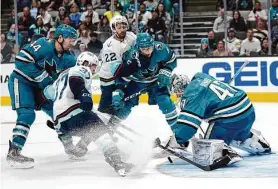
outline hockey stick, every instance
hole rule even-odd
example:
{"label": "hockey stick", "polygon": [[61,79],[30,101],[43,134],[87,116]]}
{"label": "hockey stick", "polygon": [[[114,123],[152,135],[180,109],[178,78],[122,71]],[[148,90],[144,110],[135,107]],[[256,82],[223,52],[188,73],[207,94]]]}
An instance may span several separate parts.
{"label": "hockey stick", "polygon": [[[164,150],[181,159],[205,171],[210,171],[224,167],[231,161],[231,158],[227,155],[226,155],[215,160],[213,164],[209,165],[202,165],[189,159],[182,155],[176,152],[172,149],[168,147],[162,146],[159,138],[157,138],[155,142],[156,142],[157,146]],[[171,158],[168,157],[168,159],[172,164],[171,160],[172,162]]]}

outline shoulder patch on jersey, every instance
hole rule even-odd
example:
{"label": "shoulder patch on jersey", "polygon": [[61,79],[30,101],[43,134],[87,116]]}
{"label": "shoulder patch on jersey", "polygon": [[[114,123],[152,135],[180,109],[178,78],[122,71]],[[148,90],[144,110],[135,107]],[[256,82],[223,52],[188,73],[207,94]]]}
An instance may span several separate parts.
{"label": "shoulder patch on jersey", "polygon": [[206,87],[211,83],[211,80],[207,78],[206,78],[202,81],[201,86]]}
{"label": "shoulder patch on jersey", "polygon": [[156,44],[155,47],[157,50],[162,50],[163,48],[162,44]]}

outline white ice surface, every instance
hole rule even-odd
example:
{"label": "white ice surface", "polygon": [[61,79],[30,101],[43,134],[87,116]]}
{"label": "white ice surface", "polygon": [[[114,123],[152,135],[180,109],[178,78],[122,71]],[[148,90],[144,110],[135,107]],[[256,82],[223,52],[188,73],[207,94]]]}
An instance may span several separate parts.
{"label": "white ice surface", "polygon": [[[231,168],[220,169],[208,173],[198,169],[179,160],[174,159],[175,163],[171,165],[167,162],[165,158],[151,158],[145,166],[145,164],[150,156],[151,150],[151,139],[157,136],[166,139],[170,132],[165,121],[163,116],[159,111],[157,107],[151,107],[147,105],[141,105],[133,110],[133,112],[125,123],[146,137],[140,140],[131,134],[125,133],[136,141],[133,145],[124,140],[119,140],[119,147],[124,150],[133,154],[131,160],[136,163],[141,162],[137,172],[124,178],[117,175],[110,166],[106,163],[94,144],[90,145],[86,161],[73,162],[67,159],[62,146],[58,140],[56,133],[44,125],[47,118],[42,112],[38,112],[35,123],[32,127],[26,144],[22,153],[27,156],[34,158],[36,164],[34,169],[20,170],[11,169],[7,164],[5,160],[8,149],[8,141],[11,137],[16,115],[9,107],[1,107],[1,188],[6,189],[47,189],[88,189],[100,189],[104,188],[113,189],[120,189],[167,188],[184,188],[191,189],[200,188],[204,189],[249,188],[265,188],[269,189],[274,188],[278,188],[278,155],[254,157],[248,157],[241,163]],[[278,111],[278,103],[266,104],[260,103],[256,103],[256,121],[253,127],[261,131],[264,136],[272,146],[273,151],[278,151],[278,125],[277,121]]]}

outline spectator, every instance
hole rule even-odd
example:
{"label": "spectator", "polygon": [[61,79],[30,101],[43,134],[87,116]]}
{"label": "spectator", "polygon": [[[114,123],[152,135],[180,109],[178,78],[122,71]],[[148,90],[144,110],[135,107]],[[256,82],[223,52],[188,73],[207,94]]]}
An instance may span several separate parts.
{"label": "spectator", "polygon": [[83,43],[87,46],[90,41],[90,39],[88,35],[88,31],[86,30],[82,30],[80,34],[80,36],[75,42],[74,46],[76,47],[80,45],[82,43]]}
{"label": "spectator", "polygon": [[[213,30],[215,33],[224,32],[224,28],[225,30],[224,25],[225,25],[224,22],[224,9],[220,9],[220,16],[217,17],[214,22]],[[227,26],[229,26],[229,24],[232,18],[231,17],[227,15],[226,17],[227,23],[226,22]]]}
{"label": "spectator", "polygon": [[7,23],[7,30],[9,30],[12,24],[15,24],[15,13],[14,9],[11,9],[10,17],[8,18]]}
{"label": "spectator", "polygon": [[77,0],[77,3],[81,13],[85,12],[86,11],[86,7],[88,3],[89,5],[89,0]]}
{"label": "spectator", "polygon": [[163,19],[164,20],[167,27],[168,28],[170,24],[171,20],[171,17],[169,13],[165,11],[163,3],[159,3],[156,10],[158,13],[158,17]]}
{"label": "spectator", "polygon": [[30,15],[30,11],[29,7],[24,7],[23,10],[23,16],[19,18],[18,25],[19,25],[18,27],[20,31],[28,31],[31,25],[35,23],[35,19]]}
{"label": "spectator", "polygon": [[25,7],[30,7],[31,5],[31,4],[30,0],[17,0],[18,11],[21,12],[24,8]]}
{"label": "spectator", "polygon": [[237,32],[233,29],[235,28],[230,28],[229,27],[228,32],[227,40],[223,40],[225,41],[226,44],[227,42],[227,50],[232,52],[235,56],[235,54],[239,54],[240,52],[241,41],[235,37],[235,32]]}
{"label": "spectator", "polygon": [[86,51],[87,50],[87,46],[83,43],[80,43],[79,47],[80,53],[81,55],[81,53]]}
{"label": "spectator", "polygon": [[78,5],[75,3],[73,3],[70,10],[70,14],[69,16],[74,26],[74,28],[78,28],[80,21],[81,13],[79,11]]}
{"label": "spectator", "polygon": [[267,20],[267,15],[264,9],[263,11],[261,8],[261,4],[258,0],[255,4],[255,8],[251,11],[250,12],[248,17],[248,21],[257,21],[261,18],[262,19]]}
{"label": "spectator", "polygon": [[92,31],[96,31],[97,30],[97,26],[96,25],[92,23],[92,16],[90,15],[86,15],[85,22],[83,22],[87,29],[90,29]]}
{"label": "spectator", "polygon": [[10,60],[12,56],[12,47],[7,43],[6,42],[6,38],[5,34],[1,34],[1,42],[0,40],[1,48],[1,53],[2,57],[1,59],[1,63],[5,63],[10,62]]}
{"label": "spectator", "polygon": [[254,53],[259,53],[261,49],[261,45],[259,40],[258,39],[253,37],[253,32],[250,28],[247,33],[247,37],[246,39],[242,41],[241,46],[240,55],[250,56],[250,54],[252,55]]}
{"label": "spectator", "polygon": [[258,39],[261,43],[263,41],[261,40],[268,37],[268,32],[266,27],[266,23],[265,20],[261,19],[260,18],[257,22],[257,26],[256,29],[253,29],[254,37]]}
{"label": "spectator", "polygon": [[109,22],[110,22],[113,17],[117,15],[121,15],[121,14],[117,7],[116,6],[113,12],[111,9],[109,9],[104,13],[104,17],[105,16],[108,18]]}
{"label": "spectator", "polygon": [[210,31],[208,34],[208,40],[209,48],[212,50],[216,50],[217,46],[217,41],[215,37],[215,35],[213,31]]}
{"label": "spectator", "polygon": [[198,49],[197,53],[197,57],[201,57],[203,58],[212,56],[212,52],[208,44],[208,39],[206,38],[202,38],[201,40],[201,44],[200,49]]}
{"label": "spectator", "polygon": [[[12,24],[8,32],[7,33],[7,41],[13,48],[16,43],[16,39],[15,30],[16,27],[15,24]],[[21,33],[22,32],[18,32],[18,36],[17,36],[19,48],[20,47],[23,45],[23,37]]]}
{"label": "spectator", "polygon": [[275,52],[276,52],[276,49],[278,45],[278,19],[273,22],[274,24],[274,26],[271,31],[272,47],[272,51]]}
{"label": "spectator", "polygon": [[44,27],[44,25],[42,17],[39,15],[38,17],[37,15],[36,22],[36,23],[30,26],[28,33],[28,39],[29,37],[28,41],[30,41],[33,35],[41,34],[42,35],[46,36],[47,32],[47,31]]}
{"label": "spectator", "polygon": [[[227,0],[227,10],[233,10],[231,11],[236,10],[236,0]],[[218,0],[217,5],[217,10],[220,8],[224,9],[222,8],[224,8],[224,4],[223,0]]]}
{"label": "spectator", "polygon": [[84,12],[83,12],[80,18],[81,21],[84,22],[87,15],[92,16],[92,23],[94,24],[98,24],[99,22],[99,16],[97,12],[93,11],[93,6],[91,4],[87,4],[86,10],[88,11]]}
{"label": "spectator", "polygon": [[48,30],[47,38],[52,39],[56,38],[55,37],[55,33],[56,29],[54,28],[50,28],[49,32]]}
{"label": "spectator", "polygon": [[74,27],[74,26],[70,18],[68,17],[70,16],[65,16],[63,21],[63,25],[64,24]]}
{"label": "spectator", "polygon": [[134,14],[137,9],[138,11],[139,9],[139,3],[138,1],[137,8],[135,11],[135,4],[134,0],[130,0],[129,2],[125,3],[124,7],[123,5],[122,13],[125,14],[132,14],[132,18],[133,16],[133,12]]}
{"label": "spectator", "polygon": [[80,36],[82,31],[87,29],[84,23],[81,23],[77,31],[78,35],[79,36]]}
{"label": "spectator", "polygon": [[41,2],[41,7],[44,7],[46,11],[50,11],[54,10],[55,6],[55,0],[40,0]]}
{"label": "spectator", "polygon": [[38,4],[37,0],[32,0],[32,3],[30,9],[31,7],[30,12],[30,13],[33,18],[36,18],[38,14]]}
{"label": "spectator", "polygon": [[90,41],[87,46],[88,47],[88,51],[93,52],[91,53],[99,54],[101,49],[103,48],[103,45],[101,41],[97,39],[98,35],[96,33],[92,32],[90,35]]}
{"label": "spectator", "polygon": [[52,18],[50,14],[46,10],[44,7],[40,7],[39,9],[39,13],[41,16],[43,20],[43,23],[46,24],[51,23],[52,22]]}
{"label": "spectator", "polygon": [[101,0],[91,0],[91,3],[94,9],[94,10],[100,8],[101,4]]}
{"label": "spectator", "polygon": [[262,40],[261,51],[260,49],[259,55],[266,56],[268,55],[268,38],[266,38]]}
{"label": "spectator", "polygon": [[220,41],[219,40],[217,44],[217,48],[214,52],[213,50],[213,56],[216,57],[229,56],[233,56],[232,52],[226,49],[225,48],[225,42],[221,40]]}
{"label": "spectator", "polygon": [[71,14],[70,13],[70,9],[73,3],[73,1],[71,0],[63,0],[62,6],[64,7],[67,15]]}
{"label": "spectator", "polygon": [[253,0],[238,0],[238,10],[252,10],[253,8]]}
{"label": "spectator", "polygon": [[171,0],[171,4],[173,8],[174,12],[174,19],[177,20],[178,20],[179,14],[180,9],[179,0]]}
{"label": "spectator", "polygon": [[144,1],[144,3],[146,6],[146,10],[148,11],[152,11],[157,8],[158,2],[157,0],[146,0],[148,1]]}
{"label": "spectator", "polygon": [[[269,13],[271,22],[275,21],[273,20],[278,20],[278,0],[272,0],[272,6],[269,11],[271,12]],[[271,23],[272,25],[273,27],[273,23]]]}
{"label": "spectator", "polygon": [[106,16],[102,16],[104,17],[100,20],[98,27],[98,30],[96,31],[103,32],[112,33],[109,23],[109,22]]}
{"label": "spectator", "polygon": [[67,15],[66,16],[66,11],[64,7],[60,7],[59,10],[58,16],[55,18],[53,18],[53,23],[51,25],[54,27],[58,27],[58,25],[62,24],[64,20],[64,19]]}
{"label": "spectator", "polygon": [[122,5],[117,1],[119,0],[112,0],[112,4],[110,4],[110,7],[109,5],[107,9],[113,12],[114,12],[116,11],[121,12],[123,9]]}
{"label": "spectator", "polygon": [[241,31],[246,32],[247,30],[247,26],[244,19],[241,15],[239,11],[233,11],[233,18],[230,23],[230,28],[234,28],[237,32]]}
{"label": "spectator", "polygon": [[[140,4],[139,11],[137,13],[138,19],[139,29],[143,29],[151,18],[152,18],[152,13],[148,11],[146,11],[146,5],[144,4]],[[135,20],[136,16],[134,13],[133,21],[132,21],[135,25]]]}
{"label": "spectator", "polygon": [[152,19],[149,20],[147,24],[147,32],[154,37],[155,40],[159,41],[163,41],[164,35],[165,35],[166,27],[164,20],[158,17],[158,13],[156,11],[152,11]]}

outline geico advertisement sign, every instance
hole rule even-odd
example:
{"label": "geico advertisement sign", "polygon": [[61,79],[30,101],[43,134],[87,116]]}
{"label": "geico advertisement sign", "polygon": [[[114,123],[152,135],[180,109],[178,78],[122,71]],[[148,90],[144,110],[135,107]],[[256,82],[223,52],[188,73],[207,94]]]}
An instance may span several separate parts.
{"label": "geico advertisement sign", "polygon": [[215,77],[221,81],[228,83],[234,75],[240,68],[246,59],[249,63],[242,70],[234,80],[233,85],[237,87],[242,88],[248,91],[261,92],[278,92],[278,58],[247,58],[249,59],[241,58],[229,58],[223,59],[219,58],[214,58],[212,59],[180,59],[178,62],[178,73],[181,73],[182,69],[184,74],[188,74],[191,78],[196,72],[201,72],[206,73]]}
{"label": "geico advertisement sign", "polygon": [[[14,68],[14,64],[1,64],[1,74],[0,78],[1,82],[1,96],[9,96],[8,85],[8,83],[9,77]],[[92,84],[91,86],[93,95],[94,94],[101,94],[100,85],[99,79],[95,80],[92,80]]]}

